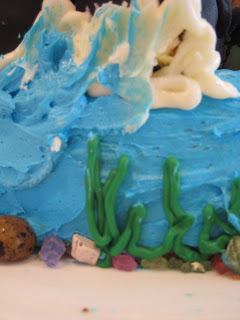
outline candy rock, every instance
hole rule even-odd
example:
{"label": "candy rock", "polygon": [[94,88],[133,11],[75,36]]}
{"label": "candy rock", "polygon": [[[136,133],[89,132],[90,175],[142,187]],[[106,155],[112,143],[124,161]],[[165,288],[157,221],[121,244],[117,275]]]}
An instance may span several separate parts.
{"label": "candy rock", "polygon": [[184,262],[181,267],[180,270],[185,273],[187,273],[192,272],[192,268],[190,263],[188,262]]}
{"label": "candy rock", "polygon": [[29,224],[21,218],[9,215],[0,216],[0,262],[7,262],[20,260],[26,258],[33,252],[36,240],[35,234]]}
{"label": "candy rock", "polygon": [[43,243],[39,254],[42,261],[43,261],[50,267],[55,267],[62,256],[66,251],[66,248],[63,241],[53,234],[51,234],[51,235],[47,237]]}
{"label": "candy rock", "polygon": [[175,257],[171,257],[169,261],[169,263],[168,267],[171,269],[181,269],[182,265],[183,265],[183,261],[179,259],[178,259]]}
{"label": "candy rock", "polygon": [[204,273],[206,272],[206,268],[205,268],[204,264],[197,262],[191,262],[193,263],[188,262],[184,262],[181,267],[180,270],[185,273],[193,272],[196,273]]}
{"label": "candy rock", "polygon": [[233,271],[237,273],[240,273],[240,236],[235,236],[233,237],[232,237],[228,245],[226,250],[222,255],[222,259],[225,264]]}
{"label": "candy rock", "polygon": [[138,267],[138,265],[136,261],[129,255],[118,255],[120,256],[112,257],[112,261],[113,267],[119,270],[124,271],[128,271],[128,272],[132,271]]}
{"label": "candy rock", "polygon": [[206,271],[211,271],[212,269],[211,265],[211,261],[206,261],[208,260],[204,261],[201,261],[201,265],[205,268]]}
{"label": "candy rock", "polygon": [[230,271],[230,270],[227,265],[223,262],[220,254],[218,254],[214,256],[211,260],[211,264],[212,268],[216,270],[217,273],[221,274],[221,275]]}
{"label": "candy rock", "polygon": [[141,266],[145,268],[152,269],[164,269],[168,268],[168,260],[163,257],[158,257],[151,260],[142,259],[141,262]]}
{"label": "candy rock", "polygon": [[192,265],[191,266],[192,272],[201,273],[205,273],[206,271],[206,270],[203,264],[202,264],[198,262],[194,262],[190,264]]}
{"label": "candy rock", "polygon": [[88,264],[95,265],[97,262],[99,258],[100,254],[100,249],[96,248],[94,241],[91,240],[85,237],[81,236],[77,234],[74,234],[72,240],[72,245],[71,256],[80,262]]}

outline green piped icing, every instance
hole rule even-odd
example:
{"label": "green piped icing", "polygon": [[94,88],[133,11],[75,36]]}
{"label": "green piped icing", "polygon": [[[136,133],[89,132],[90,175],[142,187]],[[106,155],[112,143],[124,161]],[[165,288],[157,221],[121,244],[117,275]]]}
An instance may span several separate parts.
{"label": "green piped icing", "polygon": [[118,238],[120,234],[117,224],[115,216],[115,205],[117,193],[120,186],[124,180],[127,174],[130,160],[128,156],[124,155],[119,158],[117,167],[114,173],[115,174],[111,174],[111,179],[110,184],[106,191],[105,198],[105,204],[104,206],[106,214],[106,218],[108,222],[110,233],[113,239],[118,239]]}
{"label": "green piped icing", "polygon": [[[233,227],[222,222],[219,218],[216,211],[212,205],[207,205],[203,211],[203,217],[204,221],[202,230],[199,237],[199,251],[193,249],[183,244],[182,239],[191,227],[194,221],[194,216],[190,215],[183,210],[180,205],[180,166],[178,160],[172,156],[165,161],[163,172],[163,207],[169,223],[169,230],[164,239],[163,243],[155,247],[146,247],[137,245],[141,239],[142,223],[147,216],[146,208],[141,204],[135,204],[129,209],[126,226],[122,232],[119,231],[115,215],[115,208],[117,193],[120,186],[126,177],[130,162],[128,155],[121,156],[118,162],[117,168],[110,172],[104,184],[101,183],[100,174],[100,139],[96,136],[88,142],[88,157],[87,168],[85,178],[86,200],[86,209],[87,217],[90,233],[97,246],[103,250],[97,265],[103,268],[112,266],[111,257],[117,256],[126,250],[133,256],[148,260],[173,252],[186,261],[191,262],[202,261],[206,259],[211,255],[222,252],[226,247],[232,236],[239,234]],[[232,187],[232,196],[229,208],[230,213],[234,212],[238,217],[240,214],[240,177],[234,180]],[[224,234],[215,239],[210,238],[211,229],[214,223],[222,229]]]}
{"label": "green piped icing", "polygon": [[[100,216],[98,211],[98,226],[95,219],[95,196],[98,203],[99,198],[103,201],[102,193],[99,186],[98,192],[96,193],[96,178],[96,167],[99,163],[100,153],[100,142],[98,137],[94,137],[96,138],[90,140],[88,144],[88,155],[87,168],[85,176],[86,201],[86,210],[89,229],[91,235],[95,242],[97,246],[101,247],[105,247],[110,243],[111,239],[109,232],[107,223],[105,217],[103,206],[98,205],[98,210],[100,209]],[[104,233],[102,235],[100,231],[100,226],[104,224],[105,223],[104,229]],[[97,182],[97,185],[99,185],[99,182]]]}
{"label": "green piped icing", "polygon": [[132,235],[132,229],[134,225],[133,226],[134,217],[139,214],[140,211],[145,208],[140,205],[136,206],[133,206],[129,209],[128,214],[128,216],[126,226],[124,230],[115,243],[111,246],[110,251],[110,252],[112,256],[116,256],[120,255],[127,246]]}
{"label": "green piped icing", "polygon": [[[211,255],[224,252],[231,238],[239,233],[234,227],[225,223],[220,220],[214,207],[210,204],[203,209],[203,221],[204,219],[203,227],[200,234],[199,239],[199,251]],[[240,214],[240,178],[236,178],[232,183],[231,196],[231,200],[229,205],[229,209],[227,210],[227,214],[233,214],[238,218]],[[210,238],[211,229],[214,224],[218,225],[219,228],[222,229],[223,233],[222,235],[215,239]]]}
{"label": "green piped icing", "polygon": [[[232,227],[227,225],[220,220],[215,209],[212,205],[207,205],[203,210],[203,216],[204,222],[202,230],[199,237],[199,248],[200,252],[203,252],[209,255],[211,255],[223,252],[230,240],[233,235],[237,233]],[[210,240],[210,235],[212,227],[215,223],[216,224],[227,234],[224,234],[213,240]]]}
{"label": "green piped icing", "polygon": [[133,235],[128,246],[128,250],[131,255],[150,260],[158,256],[161,256],[173,251],[181,258],[190,262],[200,261],[206,259],[206,256],[193,250],[182,243],[182,239],[194,222],[194,217],[184,212],[180,206],[179,202],[180,194],[180,166],[178,160],[175,158],[171,157],[166,160],[164,167],[163,186],[163,204],[166,215],[168,219],[170,228],[162,244],[154,248],[150,247],[141,247],[137,245],[141,237],[141,222],[147,216],[146,212],[142,215],[140,220],[136,216],[134,220]]}
{"label": "green piped icing", "polygon": [[232,193],[229,207],[227,212],[228,214],[228,219],[231,224],[240,232],[240,177],[239,177],[235,179],[232,184]]}
{"label": "green piped icing", "polygon": [[163,205],[165,213],[168,219],[169,225],[170,227],[189,216],[189,215],[185,213],[182,209],[179,204],[180,192],[180,166],[178,161],[175,157],[171,157],[166,160],[164,166],[163,189]]}
{"label": "green piped icing", "polygon": [[194,216],[190,215],[183,211],[180,205],[179,198],[180,200],[180,165],[177,159],[173,157],[171,157],[166,160],[164,167],[163,188],[163,195],[164,209],[170,224],[168,213],[171,212],[171,220],[176,231],[176,233],[173,250],[178,256],[187,261],[191,262],[204,260],[204,256],[198,253],[182,243],[183,238],[187,232],[191,227],[194,221]]}
{"label": "green piped icing", "polygon": [[[130,209],[128,219],[125,230],[120,235],[115,216],[115,205],[117,193],[120,186],[126,177],[129,165],[129,157],[125,155],[121,156],[116,169],[111,171],[105,183],[102,185],[100,178],[100,139],[96,136],[88,142],[88,155],[87,168],[85,176],[86,202],[86,210],[89,229],[92,238],[98,247],[102,249],[102,255],[100,255],[105,257],[99,259],[98,266],[105,268],[111,266],[111,257],[119,255],[126,247],[132,233],[131,229],[133,217],[135,211],[134,207]],[[97,222],[95,215],[97,212]]]}
{"label": "green piped icing", "polygon": [[[94,190],[96,198],[96,202],[98,215],[98,219],[97,223],[99,231],[102,235],[104,233],[104,229],[107,228],[107,224],[105,224],[104,197],[105,196],[102,187],[100,175],[100,143],[98,138],[96,141],[96,146],[93,141],[93,145],[94,149],[90,151],[96,152],[96,158],[92,159],[95,161],[95,174],[94,178],[95,178],[94,182],[95,182],[94,186]],[[105,230],[105,233],[107,233],[107,230]]]}
{"label": "green piped icing", "polygon": [[[97,266],[98,266],[102,268],[108,268],[112,266],[111,257],[110,253],[108,252],[107,248],[103,248],[105,249],[102,249],[101,253],[102,253],[99,260],[98,259]],[[104,256],[102,259],[101,256],[104,255]]]}
{"label": "green piped icing", "polygon": [[233,213],[238,217],[240,216],[240,177],[239,177],[235,179],[232,184],[232,191],[230,203],[228,212]]}

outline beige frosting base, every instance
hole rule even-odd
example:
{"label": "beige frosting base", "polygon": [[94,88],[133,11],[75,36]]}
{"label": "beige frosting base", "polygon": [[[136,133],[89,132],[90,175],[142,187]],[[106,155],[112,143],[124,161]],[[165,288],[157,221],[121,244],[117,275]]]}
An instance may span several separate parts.
{"label": "beige frosting base", "polygon": [[[80,320],[84,319],[105,320],[144,320],[148,319],[155,320],[191,320],[195,319],[214,320],[239,320],[240,298],[239,281],[220,276],[213,271],[205,274],[185,274],[175,271],[157,271],[137,270],[130,274],[113,269],[101,269],[93,266],[79,265],[68,262],[60,262],[56,269],[47,268],[37,257],[32,256],[30,259],[16,264],[1,264],[1,287],[0,291],[1,305],[0,320],[50,320],[54,319],[63,320]],[[82,312],[86,307],[89,312]]]}

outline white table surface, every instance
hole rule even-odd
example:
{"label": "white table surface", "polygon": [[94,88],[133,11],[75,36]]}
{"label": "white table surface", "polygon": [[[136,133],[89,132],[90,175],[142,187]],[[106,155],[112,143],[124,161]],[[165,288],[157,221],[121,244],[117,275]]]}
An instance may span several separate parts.
{"label": "white table surface", "polygon": [[[240,281],[220,276],[213,271],[205,274],[184,274],[175,270],[161,271],[151,271],[139,269],[131,273],[121,272],[114,269],[103,269],[73,263],[66,261],[60,262],[56,268],[52,269],[44,265],[35,255],[24,261],[12,264],[0,264],[0,320],[49,320],[78,320],[85,319],[104,320],[127,319],[162,320],[200,319],[211,320],[240,320]],[[83,312],[84,308],[88,308],[89,312]]]}

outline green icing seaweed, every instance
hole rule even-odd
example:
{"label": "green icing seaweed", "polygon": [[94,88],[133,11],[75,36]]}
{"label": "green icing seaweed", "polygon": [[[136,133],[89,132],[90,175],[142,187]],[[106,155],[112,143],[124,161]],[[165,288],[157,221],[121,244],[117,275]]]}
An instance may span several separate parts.
{"label": "green icing seaweed", "polygon": [[232,194],[229,207],[228,212],[234,214],[239,218],[240,214],[240,177],[239,177],[235,179],[232,184]]}
{"label": "green icing seaweed", "polygon": [[230,236],[225,234],[220,236],[216,239],[212,240],[210,240],[210,234],[213,224],[218,222],[218,219],[216,211],[212,205],[207,205],[203,210],[203,216],[204,222],[202,230],[199,237],[199,248],[200,252],[204,252],[210,255],[216,254],[222,252],[223,252],[230,240]]}
{"label": "green icing seaweed", "polygon": [[[199,248],[200,252],[204,252],[211,255],[224,252],[231,238],[240,233],[233,226],[225,223],[220,220],[214,207],[210,204],[203,209],[203,215],[204,223],[199,238]],[[232,185],[231,194],[231,198],[228,211],[227,212],[228,216],[233,215],[239,218],[240,212],[240,178],[238,177],[233,181]],[[210,234],[212,227],[215,223],[219,228],[223,230],[223,234],[218,237],[218,238],[210,240]]]}
{"label": "green icing seaweed", "polygon": [[227,212],[228,216],[228,220],[234,227],[239,233],[240,231],[240,177],[239,177],[235,179],[232,184],[232,194],[230,203],[229,208]]}
{"label": "green icing seaweed", "polygon": [[[88,159],[85,177],[86,201],[86,210],[88,223],[91,236],[102,253],[98,261],[97,265],[104,268],[112,266],[111,257],[117,256],[126,250],[133,256],[149,260],[173,252],[186,261],[191,262],[206,260],[209,256],[218,253],[223,252],[232,237],[238,233],[233,227],[222,222],[219,218],[216,211],[212,205],[206,206],[203,211],[203,217],[204,221],[202,230],[199,237],[199,250],[194,250],[183,244],[182,239],[191,227],[194,221],[194,217],[183,211],[180,205],[180,166],[178,160],[172,156],[165,161],[163,172],[163,207],[169,223],[169,230],[164,239],[163,243],[155,247],[146,247],[138,245],[141,237],[142,223],[147,216],[146,208],[141,204],[136,204],[129,208],[126,226],[121,233],[118,227],[115,214],[115,207],[116,199],[119,188],[126,177],[130,162],[128,155],[122,155],[119,160],[116,168],[110,172],[104,184],[101,183],[100,176],[100,139],[96,136],[88,142]],[[240,215],[240,177],[233,181],[232,192],[232,196],[229,208],[229,212]],[[211,239],[210,235],[213,224],[217,224],[223,231],[223,234],[216,239]]]}
{"label": "green icing seaweed", "polygon": [[[110,243],[111,239],[107,222],[106,222],[103,203],[104,199],[100,182],[100,177],[95,178],[100,170],[95,168],[99,166],[100,150],[100,142],[98,137],[96,137],[88,142],[88,157],[87,168],[85,176],[86,202],[86,209],[88,224],[92,238],[93,238],[97,246],[101,247],[105,247]],[[96,222],[95,216],[95,196],[97,200],[98,225]],[[104,222],[105,224],[103,228]]]}
{"label": "green icing seaweed", "polygon": [[140,247],[136,244],[139,242],[141,235],[141,222],[146,216],[146,214],[139,219],[135,218],[134,222],[133,235],[128,246],[128,250],[131,255],[140,257],[149,260],[155,258],[155,257],[164,255],[172,251],[176,253],[181,258],[189,262],[200,261],[204,260],[206,257],[187,246],[182,243],[182,239],[194,222],[194,217],[184,212],[180,206],[179,202],[180,192],[180,168],[178,160],[170,156],[166,161],[164,166],[163,187],[163,204],[165,212],[169,222],[170,228],[164,239],[163,244],[160,245],[154,248],[150,247]]}

